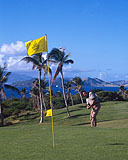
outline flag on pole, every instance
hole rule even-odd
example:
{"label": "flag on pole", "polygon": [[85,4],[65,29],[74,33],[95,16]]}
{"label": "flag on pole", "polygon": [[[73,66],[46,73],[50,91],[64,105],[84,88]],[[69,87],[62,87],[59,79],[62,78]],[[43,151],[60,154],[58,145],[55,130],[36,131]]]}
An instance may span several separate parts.
{"label": "flag on pole", "polygon": [[50,116],[51,118],[52,114],[52,109],[50,109],[46,111],[46,117],[49,117]]}
{"label": "flag on pole", "polygon": [[43,52],[47,52],[47,39],[46,35],[42,37],[35,40],[30,41],[26,42],[25,42],[29,57],[30,56],[34,54],[37,54]]}
{"label": "flag on pole", "polygon": [[[50,111],[51,109],[51,114],[52,126],[52,130],[53,144],[53,149],[55,147],[54,140],[54,131],[53,118],[53,112],[52,107],[53,109],[52,104],[52,96],[51,91],[50,78],[49,64],[49,63],[48,50],[47,53],[47,62],[48,68],[49,82],[49,86],[50,100],[50,104],[51,108]],[[47,35],[46,34],[46,36],[47,36]]]}

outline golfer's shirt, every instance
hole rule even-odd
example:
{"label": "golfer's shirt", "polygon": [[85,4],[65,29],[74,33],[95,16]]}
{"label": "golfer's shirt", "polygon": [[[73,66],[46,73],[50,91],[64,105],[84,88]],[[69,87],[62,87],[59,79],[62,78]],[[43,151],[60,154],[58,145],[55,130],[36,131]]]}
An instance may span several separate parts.
{"label": "golfer's shirt", "polygon": [[94,105],[95,105],[100,103],[95,93],[91,92],[89,92],[89,98],[86,99],[86,103],[90,105],[91,105],[93,100],[95,99]]}

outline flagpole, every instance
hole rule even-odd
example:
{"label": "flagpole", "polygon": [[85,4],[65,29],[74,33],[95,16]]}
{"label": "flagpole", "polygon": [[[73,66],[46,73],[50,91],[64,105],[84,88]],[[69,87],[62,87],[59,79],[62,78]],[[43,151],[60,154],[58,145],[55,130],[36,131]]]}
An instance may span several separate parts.
{"label": "flagpole", "polygon": [[[52,100],[51,89],[50,78],[49,65],[48,51],[48,48],[47,50],[47,61],[48,69],[49,81],[49,85],[50,99],[50,104],[52,112],[51,121],[52,119],[52,130],[53,144],[53,149],[55,147],[54,140],[54,128],[53,117],[53,113]],[[47,34],[45,34],[46,36],[46,42],[47,40]],[[47,45],[47,43],[45,43],[46,45]],[[46,47],[48,46],[45,46],[45,48]]]}

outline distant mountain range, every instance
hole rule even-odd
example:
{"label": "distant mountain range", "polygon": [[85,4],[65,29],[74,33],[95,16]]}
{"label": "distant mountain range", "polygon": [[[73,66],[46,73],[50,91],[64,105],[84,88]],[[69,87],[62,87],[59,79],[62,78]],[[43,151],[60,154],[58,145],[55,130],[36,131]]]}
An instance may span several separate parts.
{"label": "distant mountain range", "polygon": [[24,81],[19,81],[12,83],[12,86],[25,88],[28,87],[32,87],[32,85],[36,78],[32,78],[32,79]]}
{"label": "distant mountain range", "polygon": [[[84,86],[100,87],[120,87],[122,85],[126,87],[128,87],[128,81],[120,80],[121,81],[106,82],[97,78],[93,78],[87,77],[89,78],[85,78],[81,79],[84,81]],[[31,79],[23,81],[18,81],[14,83],[12,83],[13,86],[20,87],[32,87],[32,84],[35,79],[36,78],[31,78]],[[53,86],[60,87],[62,86],[61,78],[58,78],[54,81]],[[73,79],[69,78],[65,78],[64,81],[67,82],[65,81],[70,81]]]}
{"label": "distant mountain range", "polygon": [[8,83],[10,84],[14,83],[18,81],[22,81],[20,82],[26,81],[32,79],[32,77],[28,75],[21,74],[16,72],[12,72],[10,76],[9,75]]}
{"label": "distant mountain range", "polygon": [[81,79],[84,81],[84,85],[87,86],[102,87],[120,87],[118,86],[125,85],[123,86],[128,87],[128,81],[120,80],[120,81],[106,82],[97,78],[93,78],[87,77],[89,78]]}

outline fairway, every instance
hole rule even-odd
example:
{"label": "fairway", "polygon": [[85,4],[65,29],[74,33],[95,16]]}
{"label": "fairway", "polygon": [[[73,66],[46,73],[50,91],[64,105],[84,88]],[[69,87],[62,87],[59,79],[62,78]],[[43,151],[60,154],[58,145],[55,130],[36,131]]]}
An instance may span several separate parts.
{"label": "fairway", "polygon": [[77,105],[70,107],[71,118],[67,118],[66,109],[54,110],[54,120],[55,142],[55,149],[52,148],[52,142],[51,121],[50,117],[45,118],[45,121],[43,125],[39,125],[39,118],[36,113],[31,113],[23,114],[17,119],[17,123],[13,125],[0,128],[0,160],[77,160],[109,160],[128,160],[128,102],[104,102],[100,111],[97,117],[98,121],[98,125],[95,129],[90,127],[89,116],[90,110],[85,109],[84,105]]}

